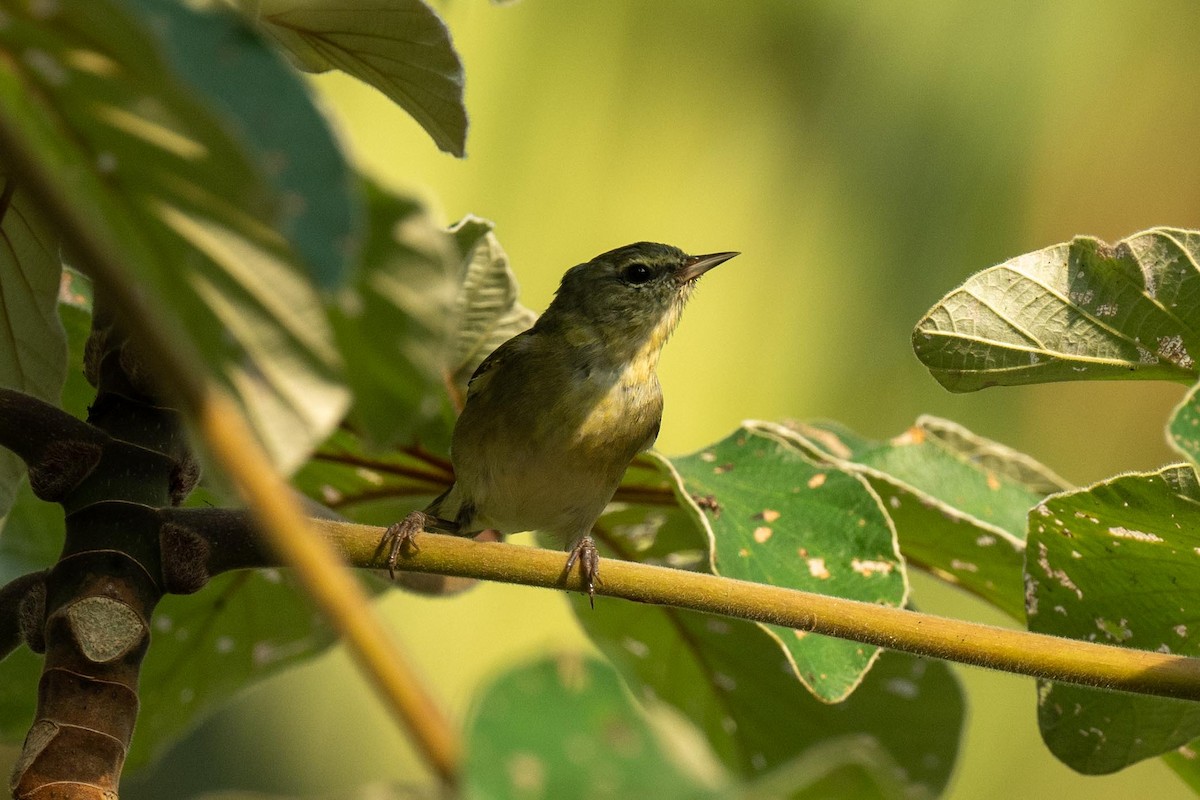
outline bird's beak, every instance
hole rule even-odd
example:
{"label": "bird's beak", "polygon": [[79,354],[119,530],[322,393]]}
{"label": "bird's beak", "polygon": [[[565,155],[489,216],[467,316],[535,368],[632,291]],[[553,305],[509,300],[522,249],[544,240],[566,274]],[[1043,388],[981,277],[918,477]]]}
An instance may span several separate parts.
{"label": "bird's beak", "polygon": [[678,274],[679,280],[684,283],[693,281],[711,269],[738,255],[738,252],[722,252],[705,255],[690,256],[685,260]]}

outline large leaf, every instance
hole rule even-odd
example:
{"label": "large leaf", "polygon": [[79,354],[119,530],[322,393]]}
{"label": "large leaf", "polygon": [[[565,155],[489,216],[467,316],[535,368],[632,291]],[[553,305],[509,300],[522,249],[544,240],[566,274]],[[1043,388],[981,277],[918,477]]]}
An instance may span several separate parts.
{"label": "large leaf", "polygon": [[377,0],[368,6],[329,0],[242,0],[241,5],[253,13],[263,30],[289,51],[300,68],[319,73],[335,67],[377,88],[417,120],[442,150],[463,157],[468,121],[463,100],[464,73],[444,23],[432,9],[420,0]]}
{"label": "large leaf", "polygon": [[353,178],[334,138],[302,82],[293,79],[288,66],[269,48],[262,47],[253,33],[226,14],[191,14],[179,3],[160,0],[129,0],[153,33],[176,74],[222,114],[222,119],[231,125],[280,196],[271,224],[293,247],[320,287],[332,291],[345,283],[358,250],[362,211]]}
{"label": "large leaf", "polygon": [[973,433],[949,421],[923,416],[906,432],[886,442],[868,440],[839,425],[828,423],[778,425],[755,422],[757,428],[788,439],[816,457],[865,477],[879,494],[896,528],[902,554],[905,558],[980,596],[1021,621],[1024,617],[1024,541],[1028,510],[1048,494],[1068,488],[1066,482],[1025,455]]}
{"label": "large leaf", "polygon": [[536,314],[518,302],[518,286],[507,257],[492,229],[492,223],[470,215],[451,229],[464,261],[462,283],[458,298],[459,328],[452,354],[450,372],[461,396],[465,398],[466,385],[476,368],[493,351],[510,338],[530,327],[536,319]]}
{"label": "large leaf", "polygon": [[[743,429],[692,456],[672,460],[687,494],[708,498],[702,519],[715,543],[715,568],[720,574],[761,583],[790,587],[868,602],[899,606],[905,603],[908,586],[893,529],[876,496],[861,477],[812,462],[791,445],[751,430]],[[840,701],[854,689],[877,654],[877,647],[771,626],[763,627],[774,631],[794,661],[795,674],[819,697],[827,701]]]}
{"label": "large leaf", "polygon": [[[289,469],[330,430],[348,405],[348,393],[337,383],[338,358],[323,311],[300,258],[273,225],[286,218],[286,202],[223,122],[174,72],[182,56],[166,61],[145,29],[168,13],[177,36],[220,30],[184,5],[165,2],[146,7],[107,0],[46,6],[9,0],[3,7],[6,24],[0,28],[0,47],[12,57],[0,59],[0,109],[26,149],[33,151],[89,229],[116,250],[145,293],[170,314],[171,335],[186,335],[204,361],[195,368],[212,370],[233,392],[278,463]],[[280,67],[267,79],[246,83],[262,106],[308,101],[285,87],[296,78]],[[256,48],[264,46],[244,30],[230,26],[222,46]],[[312,138],[301,129],[292,133],[303,142]]]}
{"label": "large leaf", "polygon": [[[1031,513],[1027,563],[1029,626],[1034,631],[1085,640],[1200,657],[1200,584],[1196,580],[1200,535],[1200,486],[1191,467],[1170,467],[1156,473],[1125,475],[1080,491],[1052,496]],[[1106,692],[1059,684],[1043,684],[1038,696],[1039,720],[1044,740],[1055,755],[1075,769],[1090,774],[1110,773],[1138,760],[1164,753],[1200,736],[1200,703]]]}
{"label": "large leaf", "polygon": [[944,298],[918,323],[912,339],[918,356],[944,386],[952,391],[971,391],[990,386],[1071,380],[1138,378],[1194,382],[1199,374],[1195,357],[1200,351],[1200,233],[1159,227],[1134,235],[1111,246],[1088,236],[1021,256],[979,273]]}
{"label": "large leaf", "polygon": [[426,211],[415,201],[390,194],[373,183],[364,182],[370,213],[369,235],[353,291],[344,291],[330,314],[346,365],[347,377],[356,395],[352,417],[368,441],[377,447],[408,441],[418,434],[424,440],[442,441],[445,436],[431,436],[429,428],[445,427],[447,403],[438,401],[445,394],[445,380],[452,334],[457,327],[456,302],[460,264],[458,251],[446,230],[435,225]]}
{"label": "large leaf", "polygon": [[885,653],[852,696],[833,706],[815,698],[794,679],[792,668],[771,634],[753,623],[664,607],[606,601],[593,611],[582,596],[572,601],[582,624],[608,658],[619,668],[635,695],[648,702],[661,701],[677,709],[701,730],[718,759],[734,774],[747,781],[778,772],[767,796],[837,798],[935,797],[946,784],[955,761],[964,712],[962,694],[948,666],[897,653]]}
{"label": "large leaf", "polygon": [[646,721],[630,703],[614,670],[599,660],[577,656],[563,656],[536,662],[502,674],[486,691],[477,704],[467,735],[464,777],[468,796],[494,798],[689,798],[714,797],[667,758]]}
{"label": "large leaf", "polygon": [[[56,313],[61,271],[56,237],[26,200],[24,192],[0,171],[0,386],[21,391],[51,403],[58,404],[66,375],[67,348],[63,328]],[[13,453],[0,448],[0,521],[9,510],[26,471],[23,462]]]}
{"label": "large leaf", "polygon": [[197,594],[186,596],[167,595],[157,607],[153,620],[152,643],[142,667],[140,685],[141,708],[127,764],[132,768],[146,763],[202,717],[248,685],[314,656],[334,642],[331,632],[287,574],[276,570],[241,571],[219,576]]}

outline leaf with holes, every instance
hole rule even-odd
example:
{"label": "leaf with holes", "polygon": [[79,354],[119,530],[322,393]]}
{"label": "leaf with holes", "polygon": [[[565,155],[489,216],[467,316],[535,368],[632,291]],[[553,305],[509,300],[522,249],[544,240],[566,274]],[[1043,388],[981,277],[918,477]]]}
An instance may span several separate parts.
{"label": "leaf with holes", "polygon": [[[0,47],[14,56],[0,61],[0,101],[14,134],[53,176],[90,234],[108,243],[151,300],[165,310],[170,336],[190,341],[203,360],[195,368],[209,370],[232,391],[278,464],[290,469],[330,430],[347,408],[349,395],[338,381],[339,362],[326,318],[303,261],[282,235],[290,208],[279,186],[271,183],[216,106],[206,102],[175,70],[180,59],[160,56],[157,39],[145,29],[168,17],[174,35],[219,37],[221,47],[261,49],[264,45],[230,13],[209,17],[179,3],[100,0],[88,3],[11,5],[0,33]],[[245,105],[284,109],[307,102],[294,73],[279,64],[270,75],[237,84],[254,95]],[[304,143],[320,138],[307,129],[320,121],[311,116],[298,119],[290,135]]]}
{"label": "leaf with holes", "polygon": [[467,736],[464,772],[467,796],[498,798],[603,796],[608,797],[701,798],[718,796],[702,788],[668,758],[644,717],[631,704],[612,668],[597,659],[580,656],[562,656],[521,666],[499,676],[477,702]]}
{"label": "leaf with holes", "polygon": [[463,101],[464,74],[447,29],[437,13],[420,0],[377,0],[368,6],[323,0],[242,0],[241,4],[268,34],[289,52],[299,67],[315,73],[337,68],[375,87],[410,114],[430,135],[441,150],[463,157],[468,119]]}
{"label": "leaf with holes", "polygon": [[984,598],[1017,619],[1024,621],[1024,543],[1027,512],[1048,494],[1068,488],[1067,483],[1030,458],[948,421],[923,415],[908,431],[886,442],[870,441],[835,423],[793,424],[754,423],[755,427],[787,439],[818,459],[828,460],[841,469],[861,474],[878,493],[894,524],[905,558]]}
{"label": "leaf with holes", "polygon": [[993,386],[1072,380],[1138,378],[1194,382],[1199,375],[1194,355],[1200,352],[1200,232],[1158,227],[1129,237],[1112,246],[1087,236],[1018,257],[978,273],[939,302],[917,325],[912,340],[918,357],[948,390],[962,392]]}
{"label": "leaf with holes", "polygon": [[[1037,632],[1140,649],[1200,657],[1200,585],[1194,580],[1200,565],[1200,486],[1191,467],[1170,467],[1155,473],[1125,475],[1076,492],[1052,496],[1030,513],[1027,567],[1029,627]],[[1044,741],[1056,756],[1081,773],[1104,774],[1181,746],[1200,735],[1200,706],[1193,702],[1098,691],[1060,684],[1042,684],[1038,697],[1039,723]]]}
{"label": "leaf with holes", "polygon": [[[693,455],[672,460],[688,495],[710,498],[702,517],[715,543],[715,571],[726,576],[892,606],[903,606],[909,589],[891,523],[863,478],[826,465],[815,464],[788,443],[745,428],[720,442]],[[775,632],[794,661],[796,674],[817,696],[827,701],[840,701],[854,689],[878,652],[874,647],[818,635],[797,636],[790,629],[763,626]]]}

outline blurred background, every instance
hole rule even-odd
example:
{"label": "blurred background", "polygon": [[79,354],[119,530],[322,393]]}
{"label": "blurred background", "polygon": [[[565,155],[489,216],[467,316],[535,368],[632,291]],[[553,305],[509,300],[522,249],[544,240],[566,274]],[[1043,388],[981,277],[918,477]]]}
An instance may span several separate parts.
{"label": "blurred background", "polygon": [[[470,212],[493,219],[531,308],[544,308],[563,270],[609,248],[642,239],[672,242],[691,252],[739,249],[744,255],[705,278],[660,366],[667,408],[658,448],[671,455],[690,452],[728,434],[743,418],[834,418],[876,439],[898,435],[922,412],[944,416],[1026,452],[1077,484],[1170,462],[1162,425],[1183,387],[1143,383],[1072,384],[949,395],[912,356],[909,334],[922,313],[971,273],[1016,255],[1088,233],[1112,241],[1153,225],[1200,227],[1200,94],[1200,13],[1191,2],[1095,3],[843,2],[641,0],[529,0],[501,7],[478,0],[457,0],[441,7],[465,64],[471,128],[465,162],[442,155],[408,117],[368,87],[334,75],[313,82],[360,167],[394,188],[416,191],[447,224]],[[154,769],[126,779],[126,798],[184,797],[195,791],[234,786],[291,793],[333,793],[369,781],[421,780],[421,768],[339,649],[306,667],[259,686],[207,722]],[[549,649],[587,647],[562,598],[551,592],[487,585],[460,599],[432,601],[391,593],[380,605],[448,708],[461,719],[488,674]],[[953,798],[1191,796],[1156,760],[1107,778],[1080,777],[1053,760],[1037,737],[1032,681],[963,668],[971,708],[960,767],[948,794]],[[926,610],[1007,625],[983,605],[918,575],[913,598]]]}

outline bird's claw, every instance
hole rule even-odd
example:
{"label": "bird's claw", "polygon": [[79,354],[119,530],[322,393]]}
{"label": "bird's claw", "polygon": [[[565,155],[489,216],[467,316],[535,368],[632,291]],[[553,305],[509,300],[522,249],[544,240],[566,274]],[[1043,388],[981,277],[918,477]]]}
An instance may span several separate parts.
{"label": "bird's claw", "polygon": [[595,585],[599,580],[599,553],[591,536],[584,536],[571,548],[564,571],[569,574],[575,563],[579,562],[581,584],[587,591],[590,604],[594,608]]}
{"label": "bird's claw", "polygon": [[395,580],[395,573],[401,553],[406,546],[410,548],[415,552],[420,549],[416,541],[416,534],[425,530],[427,519],[426,514],[420,511],[412,511],[403,520],[388,527],[381,540],[379,547],[381,551],[386,549],[387,553],[386,563],[391,580]]}

